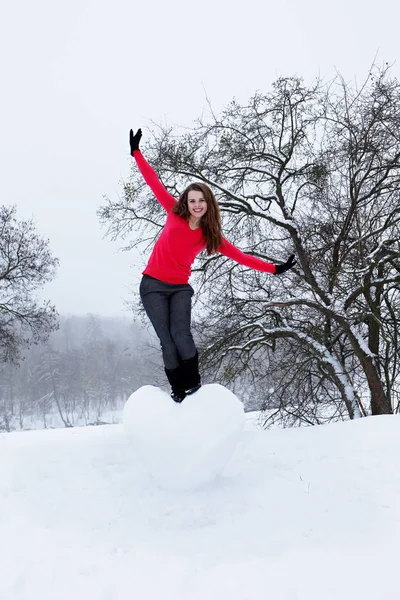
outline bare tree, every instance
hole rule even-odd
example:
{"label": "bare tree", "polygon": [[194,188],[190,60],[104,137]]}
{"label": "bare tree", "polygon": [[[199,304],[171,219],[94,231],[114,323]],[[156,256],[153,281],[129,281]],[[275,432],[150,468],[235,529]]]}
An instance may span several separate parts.
{"label": "bare tree", "polygon": [[[294,250],[298,261],[296,268],[283,277],[271,277],[245,269],[222,256],[200,256],[196,271],[199,294],[198,331],[203,343],[202,362],[227,381],[253,369],[256,379],[268,385],[272,365],[278,404],[297,420],[316,422],[330,405],[330,416],[343,415],[344,409],[351,418],[363,415],[389,413],[398,408],[399,353],[398,334],[400,259],[400,159],[400,84],[390,76],[390,69],[374,67],[360,90],[339,78],[327,85],[319,81],[307,88],[299,78],[280,78],[268,94],[256,93],[244,107],[233,101],[220,116],[213,114],[199,121],[193,130],[176,137],[171,130],[156,129],[144,153],[173,195],[190,180],[201,180],[211,185],[219,200],[226,236],[248,253],[277,263]],[[108,200],[98,213],[112,238],[125,238],[128,247],[152,244],[163,223],[163,216],[134,169],[131,182],[124,186],[124,197],[116,202]],[[261,348],[264,364],[259,364]]]}
{"label": "bare tree", "polygon": [[15,207],[0,206],[0,362],[7,361],[18,361],[21,349],[40,340],[45,340],[51,331],[57,328],[57,314],[55,308],[48,302],[39,303],[35,297],[35,292],[46,282],[53,278],[58,261],[51,254],[48,241],[40,237],[32,220],[17,220]]}

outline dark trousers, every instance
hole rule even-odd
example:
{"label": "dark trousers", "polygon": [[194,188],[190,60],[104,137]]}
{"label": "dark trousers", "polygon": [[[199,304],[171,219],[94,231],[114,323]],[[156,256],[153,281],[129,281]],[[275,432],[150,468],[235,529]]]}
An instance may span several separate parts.
{"label": "dark trousers", "polygon": [[194,292],[190,284],[168,284],[144,274],[140,284],[140,296],[145,310],[160,340],[164,364],[167,369],[174,369],[178,367],[181,361],[191,359],[196,353],[196,349],[191,332],[191,299]]}

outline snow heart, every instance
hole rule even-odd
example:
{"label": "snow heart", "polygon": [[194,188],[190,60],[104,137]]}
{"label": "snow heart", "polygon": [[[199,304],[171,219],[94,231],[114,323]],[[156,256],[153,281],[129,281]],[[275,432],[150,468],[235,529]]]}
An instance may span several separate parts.
{"label": "snow heart", "polygon": [[238,398],[226,388],[218,384],[203,385],[198,392],[185,398],[181,404],[175,403],[166,392],[155,386],[144,386],[132,394],[126,403],[124,410],[124,428],[131,440],[137,454],[148,472],[164,489],[185,490],[193,489],[213,480],[224,468],[234,451],[245,423],[244,409]]}

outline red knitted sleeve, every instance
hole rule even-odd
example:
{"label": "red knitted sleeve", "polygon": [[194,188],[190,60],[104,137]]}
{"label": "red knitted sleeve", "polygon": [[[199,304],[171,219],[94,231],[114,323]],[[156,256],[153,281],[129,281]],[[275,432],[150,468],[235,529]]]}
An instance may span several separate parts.
{"label": "red knitted sleeve", "polygon": [[276,272],[276,266],[263,260],[245,253],[241,251],[229,242],[224,238],[222,238],[222,242],[218,249],[220,253],[234,260],[240,264],[247,267],[260,271],[275,274]]}
{"label": "red knitted sleeve", "polygon": [[176,199],[168,192],[161,182],[153,169],[147,162],[140,151],[141,150],[135,150],[133,154],[139,169],[144,179],[151,189],[157,199],[167,212],[170,212],[177,203]]}

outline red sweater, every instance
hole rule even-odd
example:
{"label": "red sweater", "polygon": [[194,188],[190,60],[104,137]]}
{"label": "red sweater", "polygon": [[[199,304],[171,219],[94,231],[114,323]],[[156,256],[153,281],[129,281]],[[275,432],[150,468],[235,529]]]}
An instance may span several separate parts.
{"label": "red sweater", "polygon": [[[191,267],[197,255],[206,248],[206,242],[201,227],[193,230],[185,219],[172,212],[172,208],[177,204],[177,200],[168,192],[158,178],[155,172],[145,159],[139,150],[134,150],[134,157],[143,177],[167,213],[166,223],[154,247],[146,267],[143,273],[167,283],[178,284],[187,284],[191,273]],[[247,267],[264,272],[276,273],[276,266],[258,258],[244,253],[234,246],[223,237],[218,251],[224,255]]]}

